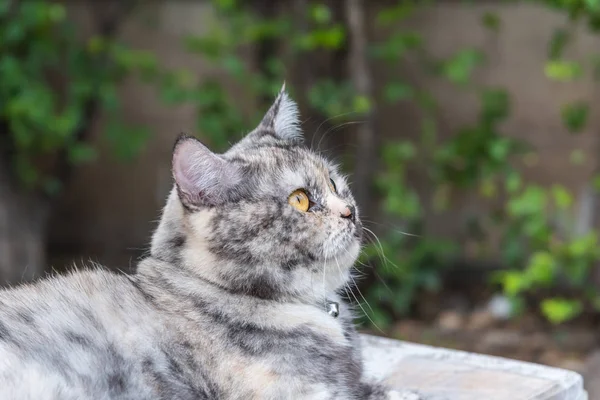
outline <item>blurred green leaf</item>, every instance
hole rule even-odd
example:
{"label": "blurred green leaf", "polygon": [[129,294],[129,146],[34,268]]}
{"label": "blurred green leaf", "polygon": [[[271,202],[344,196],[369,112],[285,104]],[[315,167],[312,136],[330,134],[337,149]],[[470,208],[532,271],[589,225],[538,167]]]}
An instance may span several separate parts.
{"label": "blurred green leaf", "polygon": [[467,84],[476,67],[480,65],[484,62],[484,56],[480,51],[472,49],[465,49],[457,52],[457,53],[442,64],[442,74],[448,78],[451,82],[462,85]]}
{"label": "blurred green leaf", "polygon": [[238,6],[238,0],[212,0],[214,5],[221,11],[235,11]]}
{"label": "blurred green leaf", "polygon": [[514,172],[511,172],[506,178],[505,189],[510,193],[514,193],[518,191],[521,187],[522,182],[521,177],[518,173]]}
{"label": "blurred green leaf", "polygon": [[481,103],[482,101],[482,114],[485,119],[492,120],[498,120],[506,118],[509,112],[509,96],[505,89],[491,88],[486,88],[482,93]]}
{"label": "blurred green leaf", "polygon": [[580,301],[576,300],[570,300],[559,298],[549,298],[551,299],[546,299],[541,302],[541,310],[548,320],[554,324],[560,324],[576,317],[583,311],[583,307]]}
{"label": "blurred green leaf", "polygon": [[513,271],[507,271],[503,273],[502,272],[500,280],[503,287],[503,291],[509,296],[513,297],[520,293],[528,287],[528,283],[521,272]]}
{"label": "blurred green leaf", "polygon": [[570,61],[556,60],[552,60],[546,63],[544,71],[547,78],[557,81],[562,82],[569,82],[574,80],[582,76],[583,70],[580,64],[576,62]]}
{"label": "blurred green leaf", "polygon": [[585,127],[588,119],[589,113],[589,106],[587,103],[575,102],[564,106],[561,111],[561,115],[564,123],[571,133],[580,133]]}
{"label": "blurred green leaf", "polygon": [[585,4],[590,12],[599,12],[600,10],[600,0],[584,0]]}
{"label": "blurred green leaf", "polygon": [[533,254],[526,269],[525,275],[529,282],[534,282],[539,285],[549,286],[553,281],[556,268],[556,264],[552,255],[546,251],[539,251]]}
{"label": "blurred green leaf", "polygon": [[384,95],[387,101],[393,103],[402,100],[410,99],[414,94],[414,89],[410,85],[400,82],[391,82],[386,85],[384,91]]}
{"label": "blurred green leaf", "polygon": [[96,152],[93,147],[87,144],[83,143],[76,143],[69,146],[68,149],[69,162],[73,164],[78,164],[93,161],[97,156]]}
{"label": "blurred green leaf", "polygon": [[331,21],[331,12],[329,8],[326,4],[321,3],[317,3],[310,6],[310,13],[311,19],[315,22],[319,24],[325,24]]}
{"label": "blurred green leaf", "polygon": [[482,20],[484,27],[495,32],[498,32],[500,28],[500,23],[501,23],[500,19],[497,14],[489,12],[486,12],[483,17]]}
{"label": "blurred green leaf", "polygon": [[242,60],[238,57],[233,55],[229,55],[225,57],[221,60],[225,70],[229,72],[233,77],[240,79],[244,78],[245,66]]}
{"label": "blurred green leaf", "polygon": [[313,50],[320,49],[333,50],[340,49],[346,41],[346,34],[344,26],[340,24],[335,24],[335,25],[318,29],[315,29],[306,34],[299,37],[296,42],[299,47],[304,50]]}
{"label": "blurred green leaf", "polygon": [[185,47],[189,51],[198,53],[212,60],[216,60],[221,57],[225,50],[225,44],[219,36],[213,37],[209,37],[187,36],[184,40]]}
{"label": "blurred green leaf", "polygon": [[592,179],[592,185],[595,191],[600,191],[600,174],[596,174]]}
{"label": "blurred green leaf", "polygon": [[545,192],[541,187],[530,185],[519,195],[516,195],[510,199],[507,205],[508,211],[515,216],[523,216],[535,214],[540,210],[545,209],[547,200]]}
{"label": "blurred green leaf", "polygon": [[417,49],[423,44],[422,36],[415,32],[407,31],[401,31],[394,33],[384,41],[372,45],[369,52],[372,57],[383,60],[390,63],[396,62],[402,59],[407,52]]}
{"label": "blurred green leaf", "polygon": [[358,95],[354,97],[353,106],[354,110],[359,114],[363,114],[367,113],[371,110],[372,104],[371,106],[371,101],[368,97],[360,95]]}
{"label": "blurred green leaf", "polygon": [[320,111],[329,118],[352,118],[348,113],[348,110],[355,109],[354,99],[355,92],[352,86],[346,82],[341,84],[330,80],[322,80],[310,88],[308,94],[308,98],[311,106]]}
{"label": "blurred green leaf", "polygon": [[378,12],[376,19],[376,24],[383,26],[389,26],[396,23],[403,21],[413,13],[418,3],[413,0],[399,2],[394,6],[385,8]]}
{"label": "blurred green leaf", "polygon": [[572,196],[565,187],[557,184],[554,184],[551,189],[554,200],[557,206],[561,209],[566,209],[571,206],[573,202],[573,198]]}

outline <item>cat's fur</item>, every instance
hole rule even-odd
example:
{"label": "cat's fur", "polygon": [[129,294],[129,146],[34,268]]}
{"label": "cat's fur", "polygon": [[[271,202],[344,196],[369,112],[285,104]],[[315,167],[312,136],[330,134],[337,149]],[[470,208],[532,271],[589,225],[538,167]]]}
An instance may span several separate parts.
{"label": "cat's fur", "polygon": [[[173,152],[173,172],[175,183],[152,241],[150,256],[140,262],[135,275],[119,275],[97,269],[60,276],[0,292],[0,398],[17,400],[134,399],[391,399],[398,395],[363,379],[359,347],[350,312],[337,293],[349,279],[350,269],[359,252],[361,226],[354,200],[344,179],[331,163],[303,146],[295,105],[283,89],[259,126],[223,155],[214,154],[194,138],[181,136]],[[309,191],[315,204],[309,212],[300,212],[287,203],[289,194],[300,187]],[[326,299],[340,302],[340,315],[336,320],[326,312]],[[337,195],[329,185],[330,176],[337,187]]]}

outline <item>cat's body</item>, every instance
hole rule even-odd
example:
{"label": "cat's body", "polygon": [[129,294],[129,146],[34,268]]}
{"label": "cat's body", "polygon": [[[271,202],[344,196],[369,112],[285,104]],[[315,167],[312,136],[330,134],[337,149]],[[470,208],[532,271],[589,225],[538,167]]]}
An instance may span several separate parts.
{"label": "cat's body", "polygon": [[[196,296],[183,295],[191,282],[184,275],[171,280],[160,272],[171,271],[170,265],[147,258],[140,266],[157,272],[146,277],[118,275],[99,270],[78,273],[41,282],[37,285],[0,293],[1,314],[0,337],[0,399],[191,399],[365,399],[367,387],[360,387],[361,370],[357,350],[351,342],[351,324],[343,307],[338,320],[333,319],[322,307],[297,304],[272,304],[268,301],[239,301],[233,294],[225,294],[202,282],[194,282],[195,289],[203,294]],[[143,289],[148,282],[153,282],[151,291]],[[336,386],[344,389],[333,397]]]}
{"label": "cat's body", "polygon": [[[62,400],[89,399],[283,399],[372,400],[400,398],[379,385],[365,381],[351,313],[337,294],[349,279],[350,269],[359,252],[361,227],[350,191],[334,167],[299,143],[295,106],[283,91],[258,128],[222,156],[212,153],[193,138],[182,137],[175,147],[173,161],[175,184],[152,242],[151,255],[140,263],[136,274],[129,276],[98,270],[77,272],[0,292],[0,399]],[[340,303],[339,317],[329,315],[327,304]]]}

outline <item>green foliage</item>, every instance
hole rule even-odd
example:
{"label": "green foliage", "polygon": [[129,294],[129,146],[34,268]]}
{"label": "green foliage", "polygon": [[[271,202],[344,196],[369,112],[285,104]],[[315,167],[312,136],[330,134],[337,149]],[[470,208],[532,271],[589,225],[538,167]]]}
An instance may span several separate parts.
{"label": "green foliage", "polygon": [[[62,4],[44,1],[2,2],[0,9],[0,112],[0,118],[6,125],[6,132],[1,132],[4,147],[9,149],[14,172],[26,187],[56,194],[60,189],[61,181],[60,170],[62,161],[74,166],[96,159],[96,150],[83,139],[89,124],[89,108],[97,108],[106,111],[108,122],[106,137],[119,155],[128,158],[135,156],[143,145],[148,133],[145,128],[126,126],[121,118],[117,86],[124,77],[135,72],[148,77],[156,73],[157,65],[154,55],[146,52],[131,50],[104,37],[92,37],[86,43],[80,40],[74,25],[66,19],[66,10]],[[54,161],[41,167],[38,162],[41,158]]]}
{"label": "green foliage", "polygon": [[[435,237],[427,221],[453,209],[455,194],[466,195],[497,203],[491,215],[477,216],[465,221],[464,231],[483,256],[491,230],[500,235],[500,244],[496,246],[504,270],[494,275],[490,285],[496,285],[509,297],[518,313],[534,301],[542,314],[553,323],[567,322],[589,308],[600,310],[600,295],[589,279],[600,258],[597,234],[576,232],[575,196],[560,184],[546,187],[526,181],[515,162],[535,158],[535,149],[503,131],[513,103],[506,89],[477,84],[477,71],[486,67],[486,57],[479,48],[462,48],[443,60],[430,56],[424,36],[400,24],[430,2],[404,0],[380,10],[374,22],[386,31],[382,38],[368,43],[368,57],[398,71],[407,60],[459,89],[470,93],[479,100],[478,116],[443,139],[438,134],[439,103],[433,94],[411,81],[394,78],[386,82],[379,98],[359,96],[349,80],[318,77],[303,91],[307,105],[326,117],[345,124],[381,105],[412,104],[421,127],[417,138],[399,138],[380,147],[381,167],[373,181],[385,221],[361,256],[361,262],[375,266],[376,280],[363,292],[372,309],[365,310],[380,328],[409,313],[420,292],[440,290],[444,268],[456,257],[464,255],[464,243],[456,238]],[[148,138],[148,129],[124,125],[116,87],[124,78],[134,76],[155,86],[165,105],[188,104],[198,111],[196,129],[213,149],[224,150],[235,137],[256,124],[265,105],[241,112],[243,99],[260,100],[273,97],[288,71],[305,59],[336,55],[349,44],[347,27],[338,20],[325,1],[309,2],[302,27],[288,11],[265,20],[244,2],[233,0],[212,0],[215,15],[210,20],[206,35],[186,37],[181,46],[211,64],[218,73],[198,81],[190,71],[162,69],[152,53],[130,49],[105,37],[93,37],[86,42],[79,40],[62,4],[34,0],[22,3],[9,17],[6,1],[0,5],[0,119],[7,122],[15,170],[24,184],[57,194],[61,182],[55,171],[34,164],[42,156],[64,156],[72,167],[96,159],[95,147],[79,137],[80,127],[86,123],[86,107],[94,101],[109,118],[102,136],[121,158],[132,159]],[[546,64],[539,71],[550,80],[565,86],[589,73],[600,79],[600,55],[593,55],[587,60],[570,60],[562,57],[572,38],[570,30],[561,27],[548,40]],[[585,20],[594,32],[600,31],[600,0],[540,0],[536,3],[558,9],[574,20]],[[590,105],[577,100],[557,110],[568,133],[584,132],[591,112]],[[249,64],[242,55],[252,46],[261,46],[283,37],[285,46],[278,56],[260,60],[261,65]],[[502,35],[503,23],[494,13],[484,13],[480,21],[490,35]],[[572,163],[583,163],[583,152],[577,149],[570,154]],[[49,76],[57,76],[62,89],[57,91]],[[600,178],[594,178],[594,188],[600,188]],[[421,188],[434,189],[427,196]]]}
{"label": "green foliage", "polygon": [[[422,110],[422,132],[418,142],[404,141],[386,145],[382,151],[385,170],[377,178],[377,185],[382,195],[384,211],[407,231],[418,236],[408,236],[393,229],[383,229],[384,234],[378,243],[368,248],[363,261],[380,265],[379,272],[385,283],[376,282],[367,293],[367,298],[377,306],[374,320],[381,326],[407,313],[419,290],[434,290],[438,288],[441,270],[461,249],[456,241],[433,238],[424,225],[424,213],[442,212],[452,208],[451,192],[476,192],[482,198],[494,199],[500,196],[505,200],[490,217],[481,216],[475,221],[465,221],[476,226],[477,243],[484,248],[486,233],[481,224],[501,232],[500,260],[506,270],[494,275],[491,283],[498,283],[513,305],[515,314],[525,309],[525,297],[532,296],[539,300],[541,314],[554,323],[561,323],[573,318],[583,311],[585,303],[600,306],[598,292],[589,279],[600,258],[596,234],[575,235],[574,230],[575,220],[573,195],[563,186],[544,187],[526,182],[514,165],[515,157],[533,154],[529,145],[504,135],[500,129],[501,124],[510,114],[510,97],[501,87],[480,87],[473,80],[474,71],[485,66],[485,57],[476,49],[462,49],[446,60],[434,61],[426,54],[426,44],[419,35],[397,29],[384,41],[373,45],[373,55],[395,68],[410,54],[421,60],[424,70],[433,71],[461,88],[479,93],[480,109],[477,121],[461,128],[448,140],[441,142],[436,137],[435,118],[436,100],[408,83],[388,82],[383,93],[387,102],[412,101]],[[581,63],[562,59],[563,51],[570,42],[570,34],[560,28],[551,39],[548,52],[549,59],[543,71],[549,80],[567,83],[580,78],[587,67]],[[578,133],[585,129],[589,114],[589,105],[580,101],[563,106],[561,114],[567,132]],[[429,180],[427,186],[437,188],[431,204],[411,186],[407,176],[410,171],[424,171]],[[593,13],[589,19],[598,22],[598,10],[587,3],[577,2],[554,3],[555,7],[569,10],[572,18],[580,18],[583,13]],[[489,13],[482,16],[482,24],[494,34],[501,34],[501,20]],[[580,294],[570,299],[555,297],[563,286]],[[386,25],[393,25],[395,12],[384,13]],[[571,156],[572,162],[582,162],[583,153],[575,150]],[[404,9],[395,22],[408,17],[413,7]],[[569,229],[557,228],[558,220]]]}
{"label": "green foliage", "polygon": [[547,62],[544,70],[545,74],[549,79],[561,82],[569,82],[574,80],[582,76],[583,70],[580,64],[576,62],[565,61],[559,60],[551,60]]}
{"label": "green foliage", "polygon": [[462,49],[453,56],[441,64],[441,73],[452,83],[464,85],[468,83],[472,74],[476,67],[480,65],[484,60],[482,53],[473,49]]}
{"label": "green foliage", "polygon": [[[548,298],[541,301],[541,310],[546,317],[553,322],[563,322],[560,318],[573,318],[582,310],[584,300],[594,304],[598,296],[598,291],[589,280],[600,258],[597,234],[593,232],[582,235],[569,234],[560,239],[549,215],[562,215],[567,221],[572,211],[573,197],[563,186],[555,185],[548,189],[537,186],[529,185],[511,198],[507,205],[509,227],[505,250],[513,253],[506,255],[507,265],[512,267],[510,270],[497,274],[496,278],[503,288],[505,294],[515,300],[527,293],[546,291],[553,288],[560,282],[581,292],[580,297],[566,302]],[[513,250],[518,240],[522,242],[517,251]],[[568,304],[571,312],[565,312]]]}
{"label": "green foliage", "polygon": [[578,133],[582,131],[585,127],[588,118],[589,112],[589,105],[582,103],[574,103],[572,104],[567,104],[563,109],[561,114],[565,125],[571,133]]}
{"label": "green foliage", "polygon": [[541,302],[541,310],[544,316],[551,322],[555,324],[559,324],[575,317],[582,311],[582,305],[580,301],[574,300],[569,300],[558,298],[554,298],[552,299],[546,299]]}

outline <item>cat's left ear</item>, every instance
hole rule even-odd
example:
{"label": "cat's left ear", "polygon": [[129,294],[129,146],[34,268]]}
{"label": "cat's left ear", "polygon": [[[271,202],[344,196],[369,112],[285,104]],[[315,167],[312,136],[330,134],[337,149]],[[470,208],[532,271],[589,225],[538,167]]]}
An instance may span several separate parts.
{"label": "cat's left ear", "polygon": [[177,140],[173,151],[172,166],[172,171],[181,203],[189,208],[220,205],[226,202],[230,194],[242,180],[241,171],[232,163],[228,161],[218,154],[213,153],[196,138],[182,134]]}
{"label": "cat's left ear", "polygon": [[302,141],[303,139],[299,118],[299,113],[297,105],[290,97],[286,91],[285,83],[284,83],[274,102],[263,118],[261,122],[251,135],[255,134],[260,137],[268,134],[280,140],[293,141]]}

